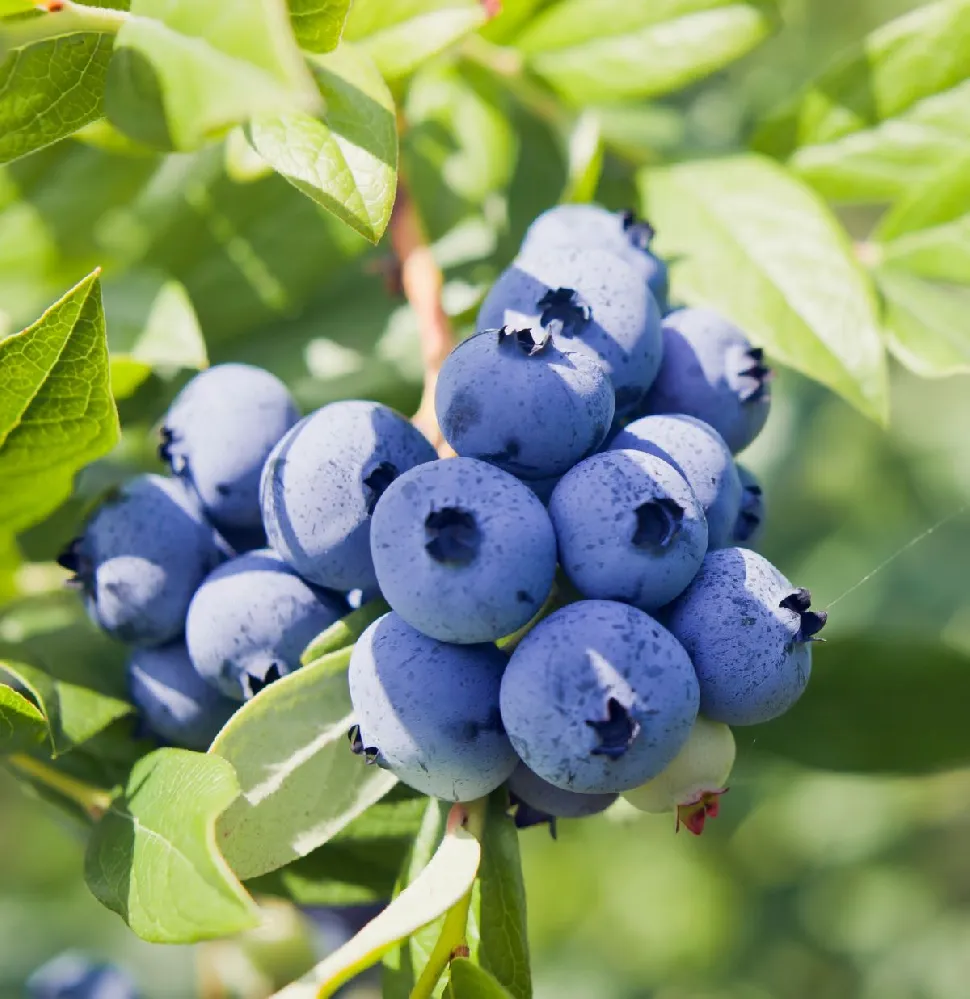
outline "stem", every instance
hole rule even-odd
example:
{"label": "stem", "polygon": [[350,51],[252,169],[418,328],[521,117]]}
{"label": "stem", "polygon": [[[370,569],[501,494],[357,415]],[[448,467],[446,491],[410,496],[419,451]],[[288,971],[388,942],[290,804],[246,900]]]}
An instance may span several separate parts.
{"label": "stem", "polygon": [[0,29],[0,53],[25,46],[36,42],[73,34],[87,32],[94,33],[117,34],[130,15],[126,11],[87,6],[67,0],[49,0],[36,5],[43,15],[4,23]]}
{"label": "stem", "polygon": [[403,291],[417,317],[424,371],[424,386],[420,406],[412,421],[429,439],[443,456],[451,453],[441,434],[434,408],[434,394],[438,373],[455,342],[450,322],[442,306],[441,297],[443,278],[430,250],[417,212],[404,184],[401,179],[390,224],[390,238],[399,265]]}
{"label": "stem", "polygon": [[111,798],[109,793],[59,772],[46,763],[21,754],[10,756],[7,762],[12,769],[55,791],[79,806],[96,822],[110,806]]}
{"label": "stem", "polygon": [[[447,912],[441,932],[421,975],[411,992],[409,999],[429,999],[442,974],[454,956],[463,951],[467,954],[466,930],[473,889],[469,891]],[[459,820],[481,843],[484,831],[488,806],[488,798],[481,798],[465,804],[455,804],[448,818],[448,826]]]}

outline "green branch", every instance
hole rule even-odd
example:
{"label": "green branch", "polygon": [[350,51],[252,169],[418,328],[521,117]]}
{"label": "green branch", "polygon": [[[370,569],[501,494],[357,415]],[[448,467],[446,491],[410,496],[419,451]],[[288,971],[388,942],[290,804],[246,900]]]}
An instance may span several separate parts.
{"label": "green branch", "polygon": [[17,773],[27,777],[68,799],[87,813],[92,820],[97,821],[109,807],[111,802],[110,794],[58,771],[48,764],[25,755],[18,754],[10,757],[6,760],[7,765]]}
{"label": "green branch", "polygon": [[50,0],[46,3],[38,4],[39,16],[0,22],[0,57],[12,50],[24,47],[38,42],[79,33],[117,34],[130,15],[126,11],[88,6],[67,0]]}

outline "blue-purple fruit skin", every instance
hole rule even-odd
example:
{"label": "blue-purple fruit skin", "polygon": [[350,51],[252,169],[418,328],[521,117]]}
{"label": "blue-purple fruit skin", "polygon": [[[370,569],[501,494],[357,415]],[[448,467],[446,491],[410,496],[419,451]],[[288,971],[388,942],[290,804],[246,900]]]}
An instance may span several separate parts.
{"label": "blue-purple fruit skin", "polygon": [[520,762],[508,780],[507,784],[509,792],[531,809],[556,818],[582,818],[603,812],[618,799],[617,793],[582,794],[557,787],[542,778]]}
{"label": "blue-purple fruit skin", "polygon": [[675,756],[687,738],[698,710],[698,683],[686,651],[666,629],[643,611],[614,601],[588,600],[568,605],[537,624],[513,652],[501,686],[502,719],[517,754],[530,769],[557,787],[583,793],[613,793],[637,787],[662,770]]}
{"label": "blue-purple fruit skin", "polygon": [[649,249],[649,239],[644,239],[643,228],[626,212],[611,212],[600,205],[568,203],[555,206],[539,215],[530,226],[523,241],[519,256],[524,256],[556,246],[596,246],[617,254],[635,269],[649,288],[663,313],[667,313],[669,288],[668,271],[665,262]]}
{"label": "blue-purple fruit skin", "polygon": [[656,455],[667,461],[682,474],[692,488],[704,511],[708,526],[708,545],[712,549],[730,545],[740,509],[742,490],[734,460],[723,438],[710,426],[692,417],[680,415],[653,415],[634,420],[611,440],[610,450],[633,449]]}
{"label": "blue-purple fruit skin", "polygon": [[179,637],[183,633],[186,614],[193,594],[206,575],[226,557],[224,544],[204,517],[196,497],[177,479],[148,474],[132,479],[97,509],[69,554],[83,590],[89,614],[96,623],[115,638],[137,646],[162,645]]}
{"label": "blue-purple fruit skin", "polygon": [[556,540],[546,509],[532,491],[519,480],[489,464],[470,458],[455,458],[415,467],[394,481],[379,500],[371,522],[371,549],[381,591],[393,610],[413,627],[444,642],[471,643],[494,641],[519,629],[541,608],[552,587],[556,562]]}
{"label": "blue-purple fruit skin", "polygon": [[104,962],[96,962],[77,952],[67,951],[58,955],[33,972],[26,984],[26,994],[32,999],[138,999],[140,994],[129,977],[117,967]]}
{"label": "blue-purple fruit skin", "polygon": [[[478,315],[478,329],[519,328],[542,328],[548,330],[559,348],[582,351],[604,362],[616,395],[615,411],[620,415],[634,411],[659,370],[662,353],[661,315],[655,299],[637,273],[620,258],[606,250],[593,247],[551,247],[519,259],[502,273],[484,300]],[[549,311],[542,301],[560,289],[575,292],[590,312],[588,320],[573,308]],[[572,317],[565,325],[556,316]]]}
{"label": "blue-purple fruit skin", "polygon": [[298,668],[301,654],[312,639],[347,613],[347,604],[341,596],[308,584],[272,550],[265,549],[244,554],[227,562],[209,575],[192,599],[186,623],[186,642],[193,665],[202,677],[229,698],[243,702],[271,681]]}
{"label": "blue-purple fruit skin", "polygon": [[755,439],[765,425],[770,410],[770,396],[767,383],[769,372],[764,365],[762,351],[753,346],[741,330],[712,310],[704,308],[686,308],[669,313],[663,323],[663,364],[641,407],[643,414],[684,414],[703,420],[719,432],[733,453],[741,451]]}
{"label": "blue-purple fruit skin", "polygon": [[453,350],[443,365],[436,384],[435,407],[444,438],[459,455],[482,459],[526,481],[558,476],[601,446],[614,415],[614,392],[603,365],[563,340],[557,345],[541,331],[489,330],[470,337]]}
{"label": "blue-purple fruit skin", "polygon": [[231,363],[215,366],[195,376],[176,397],[163,421],[161,454],[175,472],[195,487],[207,514],[219,527],[249,529],[260,528],[259,480],[263,465],[272,448],[299,418],[297,407],[285,385],[267,370],[245,364]]}
{"label": "blue-purple fruit skin", "polygon": [[312,584],[339,590],[373,589],[376,579],[370,552],[371,513],[384,489],[399,474],[419,464],[436,460],[437,454],[428,440],[401,415],[384,405],[370,401],[349,400],[330,403],[303,419],[280,441],[266,462],[260,489],[263,518],[271,547]]}
{"label": "blue-purple fruit skin", "polygon": [[753,547],[760,539],[763,533],[765,517],[765,501],[762,487],[758,478],[745,466],[739,463],[737,469],[742,488],[741,506],[731,542],[735,545],[745,547]]}
{"label": "blue-purple fruit skin", "polygon": [[[668,626],[686,648],[694,664],[701,690],[701,713],[709,719],[732,725],[750,725],[768,721],[786,712],[802,694],[810,677],[811,661],[811,635],[804,635],[808,618],[815,617],[780,605],[798,591],[774,566],[757,553],[741,548],[727,548],[709,553],[695,580],[665,613]],[[822,625],[808,629],[813,635]]]}
{"label": "blue-purple fruit skin", "polygon": [[157,648],[135,650],[128,663],[128,685],[130,697],[152,732],[173,745],[192,750],[206,751],[214,738],[238,706],[237,702],[228,699],[203,680],[194,668],[184,642],[177,642]]}
{"label": "blue-purple fruit skin", "polygon": [[709,544],[706,517],[690,485],[674,467],[658,456],[632,450],[611,450],[590,457],[565,474],[553,492],[548,508],[557,538],[560,563],[574,585],[585,597],[624,601],[651,613],[668,603],[686,588],[700,567]]}
{"label": "blue-purple fruit skin", "polygon": [[354,647],[349,668],[349,687],[362,745],[366,751],[378,751],[380,761],[403,782],[421,792],[450,802],[478,799],[501,785],[511,775],[517,760],[502,725],[499,707],[499,689],[507,658],[492,644],[450,645],[422,635],[391,611],[369,626]]}

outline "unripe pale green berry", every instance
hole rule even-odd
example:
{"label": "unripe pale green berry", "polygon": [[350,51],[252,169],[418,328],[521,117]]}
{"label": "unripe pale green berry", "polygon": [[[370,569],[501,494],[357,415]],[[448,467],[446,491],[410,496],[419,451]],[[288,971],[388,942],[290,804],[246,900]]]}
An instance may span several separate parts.
{"label": "unripe pale green berry", "polygon": [[698,716],[685,744],[673,761],[658,775],[639,787],[623,793],[623,798],[642,811],[656,813],[677,811],[677,829],[682,824],[697,836],[702,832],[706,818],[716,818],[719,807],[719,797],[723,793],[735,759],[736,749],[734,737],[728,725]]}

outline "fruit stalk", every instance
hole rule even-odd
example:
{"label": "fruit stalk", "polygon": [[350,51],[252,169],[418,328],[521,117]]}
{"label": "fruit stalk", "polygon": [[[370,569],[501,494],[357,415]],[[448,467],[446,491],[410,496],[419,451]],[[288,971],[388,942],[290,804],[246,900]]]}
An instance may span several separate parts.
{"label": "fruit stalk", "polygon": [[77,805],[94,821],[98,821],[110,806],[111,798],[108,792],[98,789],[58,771],[43,762],[22,754],[10,756],[7,762],[15,770],[65,797]]}

